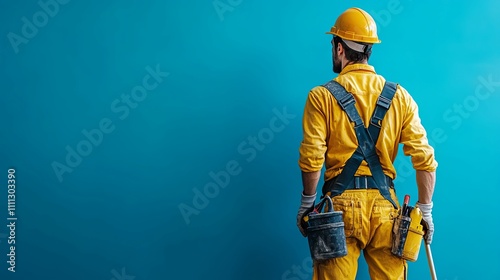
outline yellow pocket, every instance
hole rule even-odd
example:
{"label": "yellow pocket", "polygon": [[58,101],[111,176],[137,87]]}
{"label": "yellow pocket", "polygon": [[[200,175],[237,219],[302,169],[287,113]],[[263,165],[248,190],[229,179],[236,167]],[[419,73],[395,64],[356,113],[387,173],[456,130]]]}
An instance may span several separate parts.
{"label": "yellow pocket", "polygon": [[335,211],[339,211],[343,212],[343,216],[345,235],[346,237],[350,237],[353,235],[355,228],[356,225],[354,209],[354,200],[345,198],[337,197],[333,197],[332,199],[333,203],[333,207]]}

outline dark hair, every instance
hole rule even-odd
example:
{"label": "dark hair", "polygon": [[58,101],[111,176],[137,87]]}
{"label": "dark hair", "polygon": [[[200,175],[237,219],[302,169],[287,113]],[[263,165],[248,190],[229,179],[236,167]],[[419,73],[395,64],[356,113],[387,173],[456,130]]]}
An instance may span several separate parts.
{"label": "dark hair", "polygon": [[347,60],[354,62],[360,62],[364,60],[368,61],[371,55],[372,51],[372,44],[365,44],[357,42],[359,44],[361,44],[365,46],[365,51],[364,53],[355,51],[348,47],[345,43],[340,37],[336,36],[334,38],[334,44],[336,48],[339,43],[343,46]]}

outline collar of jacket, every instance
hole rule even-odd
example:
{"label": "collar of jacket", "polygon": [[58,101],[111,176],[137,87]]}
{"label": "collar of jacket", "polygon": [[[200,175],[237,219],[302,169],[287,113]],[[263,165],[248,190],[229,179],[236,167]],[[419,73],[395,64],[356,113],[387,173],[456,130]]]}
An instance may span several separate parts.
{"label": "collar of jacket", "polygon": [[349,72],[356,71],[366,71],[370,72],[375,73],[375,70],[373,66],[367,64],[363,64],[357,63],[356,64],[352,64],[345,66],[339,75],[341,75],[345,74]]}

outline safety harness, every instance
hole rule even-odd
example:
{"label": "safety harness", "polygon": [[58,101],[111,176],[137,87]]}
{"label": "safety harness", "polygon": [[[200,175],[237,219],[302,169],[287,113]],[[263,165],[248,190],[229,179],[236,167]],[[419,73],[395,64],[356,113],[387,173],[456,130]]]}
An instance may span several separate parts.
{"label": "safety harness", "polygon": [[355,100],[352,94],[346,91],[344,87],[333,80],[322,86],[328,89],[343,110],[347,115],[350,121],[354,123],[354,127],[359,146],[347,161],[340,175],[331,180],[326,181],[323,190],[323,194],[330,192],[332,197],[342,194],[352,182],[355,174],[364,159],[367,163],[370,170],[371,170],[372,176],[382,196],[389,201],[397,208],[396,204],[391,197],[389,189],[393,180],[388,180],[385,174],[383,173],[381,164],[375,148],[381,129],[381,123],[390,106],[396,90],[397,84],[390,82],[386,82],[381,93],[378,98],[375,109],[370,120],[369,128],[366,128],[355,106]]}

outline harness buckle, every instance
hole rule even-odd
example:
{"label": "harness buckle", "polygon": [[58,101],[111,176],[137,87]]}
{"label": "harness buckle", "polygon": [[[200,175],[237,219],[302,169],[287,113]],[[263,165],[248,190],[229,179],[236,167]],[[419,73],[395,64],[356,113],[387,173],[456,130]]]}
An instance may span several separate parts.
{"label": "harness buckle", "polygon": [[353,189],[367,189],[369,188],[368,183],[368,176],[355,176],[354,179],[355,179],[354,182]]}
{"label": "harness buckle", "polygon": [[338,101],[339,104],[343,110],[347,110],[345,109],[350,105],[355,103],[355,101],[353,97],[352,96],[348,94],[344,94]]}
{"label": "harness buckle", "polygon": [[392,100],[385,97],[386,96],[381,95],[378,97],[377,104],[378,105],[386,109],[388,109],[390,107]]}

